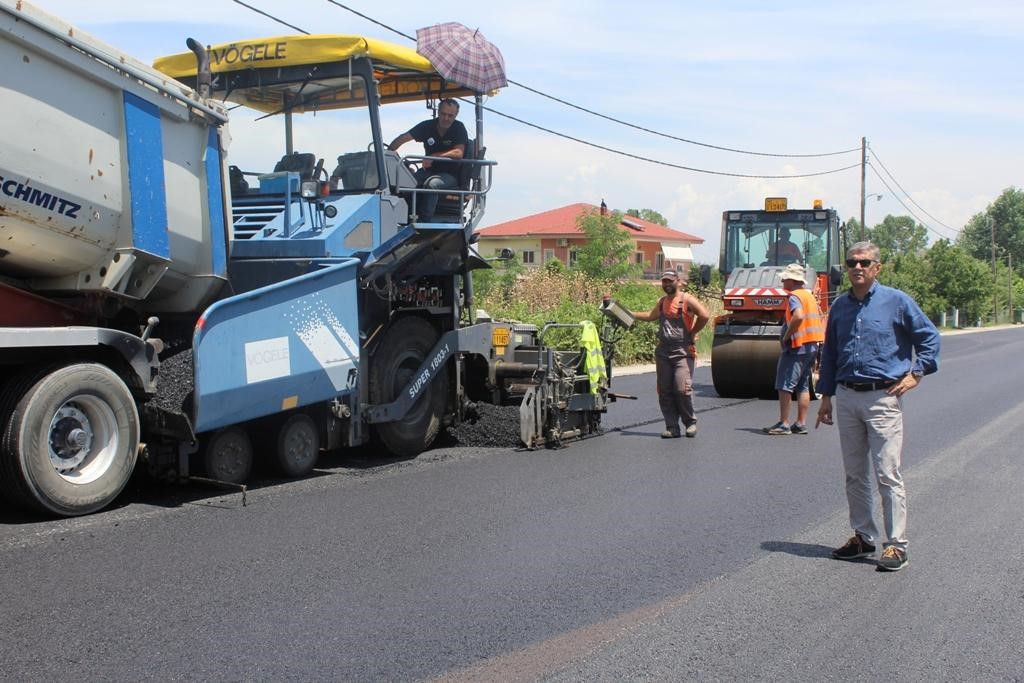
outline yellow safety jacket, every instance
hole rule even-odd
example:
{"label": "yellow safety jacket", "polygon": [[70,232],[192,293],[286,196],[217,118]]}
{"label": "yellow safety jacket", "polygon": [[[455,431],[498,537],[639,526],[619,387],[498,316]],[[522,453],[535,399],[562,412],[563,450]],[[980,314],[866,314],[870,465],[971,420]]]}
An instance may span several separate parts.
{"label": "yellow safety jacket", "polygon": [[[797,297],[800,301],[804,314],[804,318],[792,333],[790,341],[792,348],[798,348],[806,344],[815,342],[820,343],[824,341],[825,335],[824,322],[814,294],[806,288],[799,288],[789,292],[789,294]],[[792,311],[787,305],[785,315],[787,326],[789,326],[792,318]]]}
{"label": "yellow safety jacket", "polygon": [[592,321],[582,320],[581,344],[585,353],[585,366],[588,376],[591,394],[597,394],[601,385],[607,383],[607,373],[599,335],[596,326]]}

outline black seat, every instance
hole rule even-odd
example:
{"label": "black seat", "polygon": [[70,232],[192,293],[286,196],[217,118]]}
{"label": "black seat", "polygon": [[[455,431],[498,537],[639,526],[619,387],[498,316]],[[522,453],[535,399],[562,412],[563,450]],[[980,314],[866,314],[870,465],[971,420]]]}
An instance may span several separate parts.
{"label": "black seat", "polygon": [[[478,186],[481,175],[482,165],[478,164],[463,163],[459,165],[458,182],[458,190],[467,191],[474,189],[474,185]],[[460,217],[464,204],[461,195],[453,194],[445,194],[440,197],[435,211],[435,215]],[[470,140],[465,147],[463,159],[470,160],[482,160],[486,151],[485,147],[477,149],[474,140]]]}
{"label": "black seat", "polygon": [[300,174],[300,180],[304,181],[312,179],[316,165],[316,156],[312,153],[305,153],[293,152],[282,157],[280,161],[274,166],[274,172],[295,172]]}
{"label": "black seat", "polygon": [[245,179],[244,174],[237,166],[231,165],[229,168],[229,175],[230,191],[232,196],[245,195],[248,191],[249,187],[248,183]]}

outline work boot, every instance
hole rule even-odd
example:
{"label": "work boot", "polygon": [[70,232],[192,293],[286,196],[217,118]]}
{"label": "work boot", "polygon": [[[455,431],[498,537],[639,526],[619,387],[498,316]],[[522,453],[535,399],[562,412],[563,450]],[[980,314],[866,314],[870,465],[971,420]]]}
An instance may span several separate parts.
{"label": "work boot", "polygon": [[841,560],[852,560],[870,556],[874,554],[876,550],[875,546],[864,540],[859,534],[855,534],[842,546],[833,550],[831,554],[833,558]]}
{"label": "work boot", "polygon": [[882,571],[898,571],[909,564],[908,557],[906,552],[894,546],[887,546],[883,552],[878,562],[878,569]]}

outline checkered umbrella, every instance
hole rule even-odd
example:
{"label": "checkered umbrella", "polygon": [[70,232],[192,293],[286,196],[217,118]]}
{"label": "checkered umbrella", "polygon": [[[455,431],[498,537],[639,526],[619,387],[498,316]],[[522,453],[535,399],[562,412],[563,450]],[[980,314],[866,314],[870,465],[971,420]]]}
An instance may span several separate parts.
{"label": "checkered umbrella", "polygon": [[473,30],[457,22],[447,22],[417,30],[417,52],[429,60],[445,79],[483,93],[507,86],[504,59],[497,47],[485,39],[479,30]]}

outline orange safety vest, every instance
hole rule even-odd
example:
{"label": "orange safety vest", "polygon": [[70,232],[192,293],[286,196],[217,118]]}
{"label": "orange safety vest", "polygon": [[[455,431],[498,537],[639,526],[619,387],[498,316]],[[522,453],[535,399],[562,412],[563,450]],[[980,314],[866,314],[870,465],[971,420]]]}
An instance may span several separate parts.
{"label": "orange safety vest", "polygon": [[682,321],[687,331],[692,333],[694,322],[693,316],[686,305],[687,295],[684,291],[676,300],[676,295],[666,295],[661,298],[661,312],[664,317],[672,319],[678,315]]}
{"label": "orange safety vest", "polygon": [[[804,312],[804,318],[791,335],[791,348],[798,348],[806,344],[815,342],[820,343],[824,341],[825,335],[824,325],[818,304],[812,292],[804,287],[788,292],[800,300],[801,306]],[[792,311],[787,305],[785,315],[787,326],[789,325],[792,317]]]}

